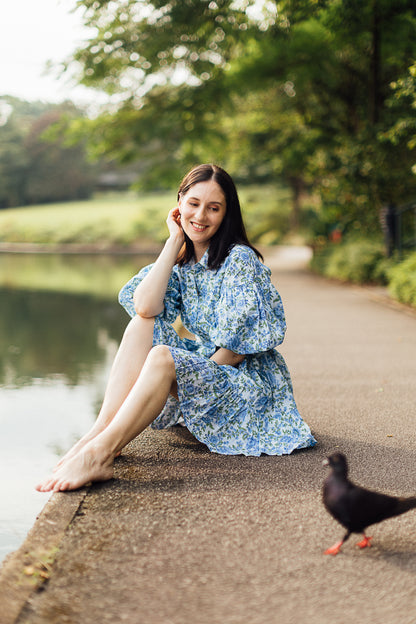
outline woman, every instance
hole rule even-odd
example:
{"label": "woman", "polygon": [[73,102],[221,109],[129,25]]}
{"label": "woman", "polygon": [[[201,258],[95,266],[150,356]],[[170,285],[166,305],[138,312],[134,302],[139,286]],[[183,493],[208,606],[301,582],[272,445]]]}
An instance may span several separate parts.
{"label": "woman", "polygon": [[[167,220],[169,236],[156,262],[145,268],[122,288],[119,299],[132,317],[124,335],[111,372],[102,407],[94,426],[67,454],[57,465],[54,475],[37,486],[38,491],[58,491],[75,489],[91,481],[110,479],[113,475],[113,462],[124,446],[152,423],[154,428],[162,428],[175,424],[182,418],[192,434],[212,451],[223,454],[280,455],[316,444],[309,428],[299,415],[294,399],[290,377],[283,358],[274,348],[283,341],[286,326],[280,297],[270,281],[270,271],[259,259],[260,255],[249,243],[243,224],[237,192],[230,176],[222,169],[213,165],[199,165],[189,172],[179,188],[177,207],[170,211]],[[180,338],[171,325],[179,315],[186,329],[195,334],[195,339]]]}

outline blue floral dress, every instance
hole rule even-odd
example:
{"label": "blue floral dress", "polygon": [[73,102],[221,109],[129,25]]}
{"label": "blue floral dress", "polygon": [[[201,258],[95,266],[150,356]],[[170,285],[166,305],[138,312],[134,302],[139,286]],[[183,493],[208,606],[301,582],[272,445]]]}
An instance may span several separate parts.
{"label": "blue floral dress", "polygon": [[[189,431],[212,451],[222,454],[242,454],[250,456],[287,454],[297,449],[313,446],[316,442],[307,424],[302,420],[295,403],[290,375],[283,358],[274,348],[283,342],[286,326],[281,297],[270,281],[270,269],[262,264],[253,250],[243,245],[236,245],[231,250],[222,265],[216,271],[207,268],[208,251],[197,264],[174,265],[165,296],[164,310],[155,320],[153,343],[168,345],[175,362],[179,401],[170,395],[163,410],[153,423],[153,427],[159,429],[176,424],[182,416]],[[132,278],[120,291],[119,301],[131,316],[135,315],[133,296],[136,287],[150,269],[150,264]],[[246,356],[238,366],[220,365],[209,359],[220,346]],[[172,325],[179,315],[186,329],[194,335],[196,339],[180,338]]]}

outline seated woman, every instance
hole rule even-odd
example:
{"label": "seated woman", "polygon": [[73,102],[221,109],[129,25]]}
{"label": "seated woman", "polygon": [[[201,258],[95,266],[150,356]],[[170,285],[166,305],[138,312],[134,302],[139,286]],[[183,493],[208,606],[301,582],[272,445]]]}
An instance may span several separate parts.
{"label": "seated woman", "polygon": [[[248,241],[243,222],[236,188],[230,176],[222,169],[213,165],[198,165],[186,175],[179,189],[177,206],[169,212],[167,220],[169,236],[156,262],[142,270],[123,287],[118,298],[132,317],[123,337],[111,371],[101,410],[93,427],[59,462],[53,475],[37,486],[38,491],[60,491],[76,489],[91,481],[110,479],[113,475],[113,462],[124,446],[151,424],[156,428],[168,427],[183,419],[190,432],[213,452],[224,454],[242,454],[251,456],[288,454],[294,450],[314,446],[316,441],[297,410],[289,373],[282,357],[274,348],[283,342],[286,326],[281,298],[270,280],[270,271],[260,260],[261,256]],[[196,339],[180,338],[171,325],[178,317]]]}

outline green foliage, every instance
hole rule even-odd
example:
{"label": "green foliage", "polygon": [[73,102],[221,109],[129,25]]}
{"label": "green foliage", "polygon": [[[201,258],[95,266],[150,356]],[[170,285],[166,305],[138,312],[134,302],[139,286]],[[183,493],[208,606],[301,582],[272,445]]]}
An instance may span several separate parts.
{"label": "green foliage", "polygon": [[399,204],[416,194],[416,177],[410,172],[416,158],[414,135],[414,88],[412,68],[416,54],[416,10],[411,0],[380,0],[364,3],[360,0],[328,0],[305,2],[290,0],[271,2],[220,0],[161,0],[151,3],[127,0],[117,3],[77,0],[94,35],[73,55],[81,68],[80,81],[118,95],[111,110],[89,125],[95,154],[112,156],[123,162],[142,160],[141,188],[163,188],[176,182],[187,168],[200,161],[214,161],[228,168],[232,174],[248,183],[281,179],[292,189],[292,225],[300,226],[301,197],[308,188],[318,192],[323,206],[321,217],[329,224],[340,223],[345,233],[358,223],[362,232],[370,233],[379,228],[378,211],[387,202]]}
{"label": "green foliage", "polygon": [[[322,199],[324,209],[333,215],[334,222],[343,222],[345,231],[357,220],[362,230],[370,235],[378,225],[378,212],[384,203],[401,203],[416,193],[416,181],[410,170],[415,157],[405,140],[398,140],[394,145],[386,139],[385,133],[405,112],[410,113],[409,104],[404,102],[393,111],[387,104],[391,94],[391,83],[397,77],[405,74],[416,53],[416,14],[409,2],[398,3],[389,0],[375,3],[364,3],[353,0],[349,2],[325,2],[314,15],[293,20],[288,39],[287,63],[281,70],[281,75],[289,77],[295,88],[294,106],[303,113],[307,125],[318,131],[318,139],[308,159],[308,170]],[[291,3],[287,3],[289,14]],[[336,206],[338,214],[333,214]]]}
{"label": "green foliage", "polygon": [[[3,124],[0,128],[0,208],[6,207],[10,205],[18,205],[25,202],[25,180],[29,162],[27,155],[24,149],[24,132],[22,127],[12,116],[6,117],[3,120]],[[3,101],[4,110],[10,113],[11,107],[7,102]],[[7,111],[6,105],[10,107]]]}
{"label": "green foliage", "polygon": [[385,283],[387,266],[382,243],[377,241],[364,239],[353,239],[342,243],[329,245],[319,252],[315,253],[311,265],[313,269],[328,277],[354,283]]}
{"label": "green foliage", "polygon": [[389,270],[389,291],[391,295],[403,303],[412,305],[416,307],[416,253],[412,253],[406,259]]}
{"label": "green foliage", "polygon": [[[384,137],[394,145],[406,141],[409,149],[414,153],[416,146],[416,117],[415,113],[416,105],[416,61],[410,67],[407,75],[392,83],[393,94],[389,99],[387,103],[396,115],[396,121],[390,129],[385,132]],[[416,162],[412,168],[413,173],[416,174]]]}
{"label": "green foliage", "polygon": [[285,235],[289,232],[290,226],[290,219],[289,221],[291,203],[290,192],[287,188],[263,184],[244,187],[241,187],[239,193],[245,225],[251,242],[265,245],[281,243]]}
{"label": "green foliage", "polygon": [[342,243],[325,245],[315,250],[311,263],[311,269],[325,276],[343,281],[362,284],[369,283],[387,285],[391,296],[403,303],[416,307],[416,253],[414,252],[401,262],[395,257],[387,259],[384,254],[381,241],[353,238]]}
{"label": "green foliage", "polygon": [[139,105],[141,96],[154,86],[168,83],[178,84],[181,73],[186,72],[189,82],[195,86],[218,76],[235,52],[236,42],[240,42],[248,26],[248,15],[240,5],[232,0],[219,0],[212,2],[197,0],[158,0],[152,3],[133,0],[124,0],[120,2],[99,2],[88,0],[78,0],[77,4],[84,12],[85,24],[93,29],[94,34],[88,42],[75,52],[75,58],[82,67],[82,79],[85,84],[105,89],[111,93],[122,93],[127,97],[136,99]]}
{"label": "green foliage", "polygon": [[3,96],[0,100],[0,113],[3,109],[3,117],[0,123],[0,208],[43,202],[58,201],[89,196],[92,191],[94,179],[94,171],[91,165],[87,164],[85,156],[85,139],[81,138],[75,145],[67,145],[65,136],[61,133],[52,135],[50,130],[63,115],[71,119],[82,114],[72,103],[53,105],[38,103],[29,104],[14,98]]}

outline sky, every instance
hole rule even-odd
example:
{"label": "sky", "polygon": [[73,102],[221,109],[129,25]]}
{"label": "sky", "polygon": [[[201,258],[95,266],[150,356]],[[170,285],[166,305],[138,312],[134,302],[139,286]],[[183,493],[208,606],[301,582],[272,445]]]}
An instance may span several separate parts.
{"label": "sky", "polygon": [[[81,9],[74,11],[77,0],[0,0],[0,95],[10,95],[29,101],[40,100],[53,103],[60,102],[66,99],[71,99],[78,104],[106,104],[109,98],[102,92],[98,92],[79,85],[69,84],[68,77],[58,79],[56,71],[45,75],[46,64],[51,61],[56,67],[88,38],[88,30],[83,24]],[[251,10],[254,18],[263,7],[268,7],[271,12],[268,0],[254,0]]]}
{"label": "sky", "polygon": [[88,103],[98,96],[95,92],[84,87],[68,84],[68,79],[59,79],[53,75],[45,75],[45,67],[48,61],[58,64],[79,46],[88,37],[88,31],[82,22],[82,12],[70,12],[75,6],[75,0],[0,0],[0,95],[12,95],[29,101],[40,100],[47,102],[60,102],[69,98],[78,103]]}

